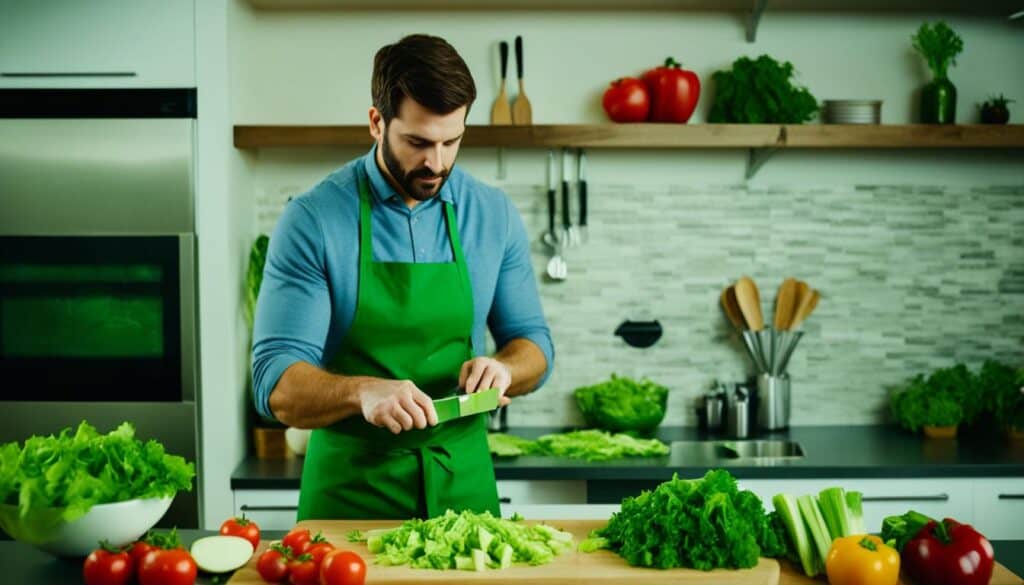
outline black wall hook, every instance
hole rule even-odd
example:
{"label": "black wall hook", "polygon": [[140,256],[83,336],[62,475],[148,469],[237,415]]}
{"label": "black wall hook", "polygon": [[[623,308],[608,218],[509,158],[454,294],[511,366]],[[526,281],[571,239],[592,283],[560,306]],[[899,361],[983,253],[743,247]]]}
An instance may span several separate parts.
{"label": "black wall hook", "polygon": [[649,347],[658,341],[662,335],[663,329],[658,321],[632,321],[626,320],[618,326],[613,335],[622,337],[627,344],[634,347],[643,348]]}

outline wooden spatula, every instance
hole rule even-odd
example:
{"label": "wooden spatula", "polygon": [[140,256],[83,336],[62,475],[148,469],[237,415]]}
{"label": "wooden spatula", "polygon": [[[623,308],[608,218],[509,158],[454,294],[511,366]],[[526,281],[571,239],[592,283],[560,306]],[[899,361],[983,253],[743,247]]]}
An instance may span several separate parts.
{"label": "wooden spatula", "polygon": [[791,319],[787,328],[792,328],[792,320],[796,315],[797,308],[799,307],[803,301],[810,293],[810,286],[805,282],[798,279],[796,282],[796,290],[793,301],[793,308],[791,312]]}
{"label": "wooden spatula", "polygon": [[519,89],[518,94],[512,104],[512,120],[515,125],[532,125],[532,108],[525,92],[523,78],[523,72],[524,66],[523,59],[522,36],[517,36],[515,40],[515,49],[517,64],[518,85]]}
{"label": "wooden spatula", "polygon": [[790,329],[795,329],[800,326],[805,319],[813,312],[819,300],[820,296],[817,290],[810,290],[810,292],[802,298],[791,323]]}
{"label": "wooden spatula", "polygon": [[500,88],[499,93],[493,104],[491,114],[491,125],[512,125],[512,114],[510,104],[506,92],[507,63],[508,59],[508,43],[503,40],[500,44],[500,55],[501,77]]}
{"label": "wooden spatula", "polygon": [[788,329],[794,315],[796,296],[798,287],[797,282],[794,278],[786,278],[780,286],[776,298],[774,320],[774,326],[777,331],[782,331]]}
{"label": "wooden spatula", "polygon": [[745,327],[744,319],[737,301],[734,286],[730,286],[723,290],[720,299],[723,310],[728,320],[738,329],[743,330]]}
{"label": "wooden spatula", "polygon": [[760,303],[759,292],[755,283],[751,278],[744,276],[739,279],[735,285],[735,290],[738,303],[749,329],[753,331],[761,331],[764,327],[764,323]]}

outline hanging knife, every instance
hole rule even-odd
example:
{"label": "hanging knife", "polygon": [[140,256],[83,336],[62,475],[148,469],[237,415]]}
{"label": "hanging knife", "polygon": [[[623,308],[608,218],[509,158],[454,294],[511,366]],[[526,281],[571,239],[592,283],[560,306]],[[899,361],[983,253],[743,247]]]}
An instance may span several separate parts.
{"label": "hanging knife", "polygon": [[587,193],[586,170],[586,157],[584,148],[580,148],[578,152],[578,163],[577,167],[578,175],[579,220],[577,228],[579,235],[579,240],[581,244],[587,241]]}
{"label": "hanging knife", "polygon": [[570,207],[570,193],[569,178],[570,174],[569,167],[569,148],[563,148],[562,155],[562,231],[566,244],[570,246],[575,245],[576,241],[576,233],[571,224]]}

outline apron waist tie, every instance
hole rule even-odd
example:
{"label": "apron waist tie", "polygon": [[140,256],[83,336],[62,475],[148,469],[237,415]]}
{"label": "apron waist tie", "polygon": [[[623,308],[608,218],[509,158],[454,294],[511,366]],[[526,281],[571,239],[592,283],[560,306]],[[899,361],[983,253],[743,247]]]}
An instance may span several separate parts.
{"label": "apron waist tie", "polygon": [[424,496],[427,517],[432,518],[442,514],[446,511],[440,509],[439,498],[441,487],[449,482],[447,480],[452,473],[451,452],[444,445],[426,445],[416,449],[422,467],[421,486],[421,492]]}

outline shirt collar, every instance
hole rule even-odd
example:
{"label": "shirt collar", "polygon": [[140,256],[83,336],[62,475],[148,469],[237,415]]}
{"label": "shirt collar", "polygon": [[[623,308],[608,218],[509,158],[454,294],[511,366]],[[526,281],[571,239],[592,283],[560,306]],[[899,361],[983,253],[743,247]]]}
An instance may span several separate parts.
{"label": "shirt collar", "polygon": [[[377,145],[375,144],[364,158],[364,167],[368,176],[371,188],[371,192],[378,202],[387,202],[393,200],[404,203],[401,198],[383,174],[377,164],[376,157],[376,153]],[[450,203],[454,202],[450,181],[451,177],[449,174],[449,180],[446,180],[437,198],[443,201]]]}

